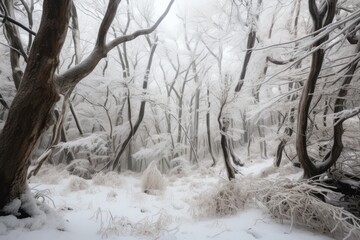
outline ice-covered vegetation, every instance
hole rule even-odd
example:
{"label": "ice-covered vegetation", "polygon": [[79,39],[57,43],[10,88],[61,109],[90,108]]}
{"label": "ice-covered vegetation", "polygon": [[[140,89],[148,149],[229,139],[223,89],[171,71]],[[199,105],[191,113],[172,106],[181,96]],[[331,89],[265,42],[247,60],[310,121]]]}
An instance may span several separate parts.
{"label": "ice-covered vegetation", "polygon": [[358,0],[166,0],[119,0],[99,1],[95,0],[61,1],[58,7],[49,7],[54,1],[5,0],[0,2],[0,95],[0,232],[0,239],[34,239],[40,237],[66,239],[100,238],[153,239],[360,239],[360,99],[359,63],[360,59],[360,4]]}

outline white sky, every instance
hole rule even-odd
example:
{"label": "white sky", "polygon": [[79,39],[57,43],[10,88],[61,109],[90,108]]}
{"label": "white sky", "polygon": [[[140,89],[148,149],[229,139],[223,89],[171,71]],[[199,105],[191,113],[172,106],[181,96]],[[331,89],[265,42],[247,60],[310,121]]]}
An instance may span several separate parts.
{"label": "white sky", "polygon": [[[159,29],[167,32],[171,36],[176,36],[180,29],[182,31],[182,24],[177,16],[178,15],[182,17],[186,16],[189,19],[196,15],[200,15],[209,13],[211,15],[211,7],[216,0],[175,0],[171,10],[162,23]],[[158,14],[162,14],[161,13],[166,7],[171,0],[158,0],[160,7],[156,9]]]}

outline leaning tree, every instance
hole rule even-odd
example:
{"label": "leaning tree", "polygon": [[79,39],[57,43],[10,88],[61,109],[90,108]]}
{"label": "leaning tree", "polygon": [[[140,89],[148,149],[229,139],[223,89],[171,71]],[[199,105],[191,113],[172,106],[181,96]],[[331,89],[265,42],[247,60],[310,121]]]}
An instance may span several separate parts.
{"label": "leaning tree", "polygon": [[58,1],[54,0],[44,0],[43,5],[43,11],[40,25],[29,54],[26,67],[19,84],[18,90],[9,110],[8,118],[0,135],[0,209],[13,200],[20,197],[27,189],[26,175],[30,163],[29,157],[37,141],[45,130],[54,123],[53,116],[54,107],[61,95],[65,95],[79,82],[92,72],[97,65],[112,49],[121,44],[132,40],[140,36],[153,32],[169,12],[174,1],[170,1],[166,9],[155,23],[149,28],[136,31],[130,34],[119,36],[107,42],[108,32],[115,17],[121,0],[110,0],[98,31],[95,45],[91,53],[78,64],[62,73],[57,75],[55,71],[58,66],[60,53],[67,34],[72,4],[71,0]]}

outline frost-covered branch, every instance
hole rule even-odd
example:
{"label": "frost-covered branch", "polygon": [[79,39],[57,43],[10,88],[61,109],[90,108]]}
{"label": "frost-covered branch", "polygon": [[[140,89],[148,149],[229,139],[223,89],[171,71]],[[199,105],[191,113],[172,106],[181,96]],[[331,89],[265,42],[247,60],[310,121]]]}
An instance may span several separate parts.
{"label": "frost-covered branch", "polygon": [[101,24],[99,30],[95,46],[90,55],[77,65],[73,67],[61,74],[56,77],[55,82],[57,86],[60,93],[64,93],[70,88],[75,85],[85,77],[92,72],[95,67],[97,66],[98,62],[108,54],[108,52],[120,44],[130,41],[140,36],[150,34],[156,29],[166,16],[170,10],[175,0],[171,0],[165,10],[155,23],[149,28],[136,31],[131,34],[120,36],[116,38],[108,43],[106,43],[106,37],[109,29],[114,19],[120,0],[114,0],[109,2],[107,9]]}

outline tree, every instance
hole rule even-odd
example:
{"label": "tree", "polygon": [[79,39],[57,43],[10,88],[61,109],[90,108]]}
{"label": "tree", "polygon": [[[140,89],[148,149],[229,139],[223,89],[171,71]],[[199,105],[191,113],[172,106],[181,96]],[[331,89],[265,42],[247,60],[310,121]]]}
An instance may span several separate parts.
{"label": "tree", "polygon": [[[115,16],[120,0],[109,1],[106,12],[100,26],[95,45],[91,53],[78,64],[59,75],[54,74],[59,63],[59,57],[67,32],[72,1],[68,0],[60,1],[48,0],[43,2],[43,13],[39,29],[33,43],[29,56],[26,68],[17,93],[9,111],[9,114],[4,127],[0,135],[0,182],[2,186],[0,190],[0,209],[14,199],[18,198],[27,189],[26,177],[29,164],[29,157],[37,141],[43,132],[54,123],[52,115],[55,104],[59,99],[59,94],[65,94],[87,75],[91,73],[101,59],[105,57],[108,52],[120,44],[133,40],[139,36],[148,34],[155,30],[168,13],[175,0],[171,0],[166,9],[154,25],[146,29],[138,30],[133,33],[115,38],[107,43],[106,38],[108,31]],[[22,119],[26,116],[27,120]]]}
{"label": "tree", "polygon": [[[42,21],[36,38],[34,41],[23,77],[16,96],[10,108],[8,117],[0,136],[0,181],[2,185],[0,192],[0,209],[12,200],[19,197],[26,189],[26,177],[29,164],[28,158],[36,142],[45,129],[52,124],[53,120],[51,116],[54,104],[60,99],[54,82],[55,74],[54,74],[59,61],[59,54],[65,39],[68,25],[71,2],[70,0],[66,0],[58,4],[56,1],[44,1]],[[29,121],[23,121],[23,116],[27,116]],[[51,22],[56,22],[57,24],[50,25]]]}
{"label": "tree", "polygon": [[[296,144],[296,148],[299,160],[304,170],[304,177],[309,178],[322,174],[335,164],[339,157],[343,149],[342,137],[344,130],[342,124],[345,120],[360,113],[357,109],[355,109],[349,113],[342,113],[345,109],[345,100],[344,98],[347,94],[346,86],[350,84],[353,75],[357,67],[358,59],[356,59],[348,64],[348,69],[345,74],[345,77],[340,78],[343,82],[334,103],[334,110],[333,145],[322,161],[317,164],[313,162],[313,159],[308,155],[307,146],[308,115],[311,107],[311,103],[319,75],[321,71],[325,56],[325,50],[321,47],[329,38],[329,33],[325,33],[314,42],[313,47],[315,49],[312,53],[312,60],[309,75],[304,84],[302,94],[299,102]],[[309,9],[311,17],[312,17],[314,32],[325,28],[332,22],[336,12],[336,0],[326,1],[322,6],[318,7],[315,1],[309,1]]]}

